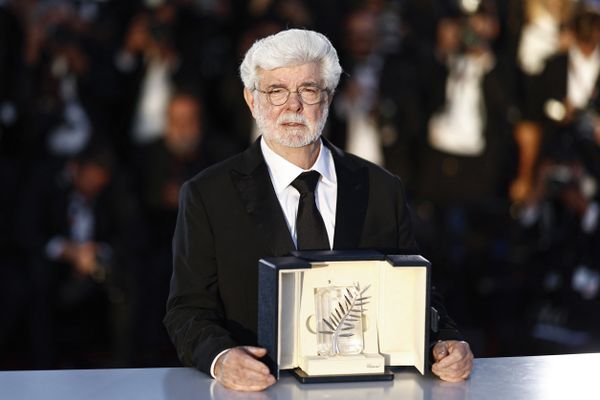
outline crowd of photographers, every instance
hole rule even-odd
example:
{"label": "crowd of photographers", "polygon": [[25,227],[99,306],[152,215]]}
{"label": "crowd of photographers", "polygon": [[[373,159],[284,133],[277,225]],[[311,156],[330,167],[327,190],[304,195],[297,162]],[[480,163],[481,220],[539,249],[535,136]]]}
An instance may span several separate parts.
{"label": "crowd of photographers", "polygon": [[600,218],[599,196],[600,168],[600,0],[357,0],[353,1],[315,0],[4,0],[0,2],[0,309],[0,368],[44,368],[178,365],[162,324],[171,270],[171,240],[181,184],[204,168],[242,150],[258,136],[243,100],[237,69],[242,55],[254,40],[288,27],[310,28],[325,33],[338,50],[344,71],[324,134],[335,144],[385,167],[401,177],[407,189],[421,253],[434,263],[434,279],[478,357],[600,350],[600,325],[593,316],[600,310]]}

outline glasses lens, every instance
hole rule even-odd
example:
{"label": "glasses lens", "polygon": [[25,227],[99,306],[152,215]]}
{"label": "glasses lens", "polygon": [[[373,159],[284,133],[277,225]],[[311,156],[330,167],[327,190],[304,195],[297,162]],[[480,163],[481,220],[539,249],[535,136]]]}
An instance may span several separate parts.
{"label": "glasses lens", "polygon": [[300,96],[302,100],[303,103],[308,104],[315,104],[321,101],[321,90],[315,87],[305,87],[299,89]]}
{"label": "glasses lens", "polygon": [[[310,105],[319,103],[322,99],[322,90],[316,87],[300,87],[297,92],[299,96],[302,103]],[[286,88],[276,88],[266,92],[269,100],[271,104],[277,106],[282,105],[287,102],[288,99],[291,92]]]}
{"label": "glasses lens", "polygon": [[278,89],[273,89],[267,93],[269,94],[268,95],[270,100],[273,105],[281,105],[283,104],[287,101],[290,91],[284,88],[276,88]]}

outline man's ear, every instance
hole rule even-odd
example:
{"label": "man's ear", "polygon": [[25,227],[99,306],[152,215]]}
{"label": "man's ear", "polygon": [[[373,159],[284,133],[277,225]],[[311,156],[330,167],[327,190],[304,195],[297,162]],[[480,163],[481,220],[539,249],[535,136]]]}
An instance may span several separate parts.
{"label": "man's ear", "polygon": [[253,117],[256,118],[254,111],[255,107],[254,96],[252,92],[247,88],[244,88],[243,92],[244,98],[251,112]]}

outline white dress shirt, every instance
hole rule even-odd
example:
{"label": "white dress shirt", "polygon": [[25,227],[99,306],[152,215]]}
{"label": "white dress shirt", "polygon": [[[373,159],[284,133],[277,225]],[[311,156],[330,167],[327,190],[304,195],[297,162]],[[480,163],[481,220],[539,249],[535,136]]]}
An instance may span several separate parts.
{"label": "white dress shirt", "polygon": [[166,124],[167,111],[170,97],[173,91],[170,75],[170,71],[172,67],[170,62],[165,60],[152,59],[148,63],[147,69],[142,82],[141,90],[133,125],[133,141],[137,144],[145,144],[157,139],[163,135]]}
{"label": "white dress shirt", "polygon": [[530,22],[523,26],[517,52],[517,62],[521,68],[527,75],[534,76],[542,73],[547,59],[559,50],[560,32],[560,21],[556,18],[548,11],[544,9],[540,9],[537,16]]}
{"label": "white dress shirt", "polygon": [[[293,242],[297,247],[296,219],[300,194],[291,184],[300,174],[307,171],[291,163],[276,153],[261,139],[261,150],[267,166],[273,187],[285,217]],[[317,160],[309,170],[315,170],[321,174],[315,190],[316,204],[323,218],[327,232],[330,245],[333,246],[334,241],[335,221],[337,198],[337,177],[331,152],[319,138],[320,150]],[[210,375],[215,378],[215,369],[217,359],[230,349],[226,349],[217,355],[211,364]]]}
{"label": "white dress shirt", "polygon": [[569,50],[569,63],[567,89],[567,97],[570,103],[575,107],[581,109],[586,107],[594,91],[600,70],[600,52],[597,48],[588,58],[581,52],[577,46],[572,46]]}
{"label": "white dress shirt", "polygon": [[313,166],[307,170],[298,167],[276,153],[261,139],[261,149],[267,165],[272,184],[284,214],[293,242],[297,246],[296,219],[299,202],[300,194],[291,184],[301,173],[311,170],[317,171],[321,174],[315,192],[316,205],[323,218],[327,232],[330,245],[334,243],[335,218],[337,199],[337,177],[331,152],[319,138],[320,146],[319,156]]}
{"label": "white dress shirt", "polygon": [[495,61],[487,54],[477,56],[469,55],[454,57],[449,64],[449,73],[446,84],[446,103],[442,110],[431,117],[428,123],[428,139],[431,146],[438,151],[448,154],[469,157],[480,156],[485,150],[486,142],[484,133],[486,113],[482,85],[484,77],[491,69]]}

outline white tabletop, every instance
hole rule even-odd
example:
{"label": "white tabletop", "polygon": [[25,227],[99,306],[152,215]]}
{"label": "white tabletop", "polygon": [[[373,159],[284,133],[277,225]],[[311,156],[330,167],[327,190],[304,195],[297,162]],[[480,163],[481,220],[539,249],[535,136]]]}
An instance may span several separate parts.
{"label": "white tabletop", "polygon": [[357,399],[370,400],[390,398],[399,399],[442,399],[446,400],[469,399],[535,400],[540,399],[600,399],[600,391],[597,384],[600,380],[600,353],[588,354],[476,359],[472,375],[469,380],[457,384],[445,383],[430,375],[422,376],[415,370],[409,369],[397,372],[394,381],[327,384],[300,384],[293,377],[286,374],[272,387],[261,393],[240,393],[227,390],[200,372],[187,368],[113,369],[95,370],[21,371],[10,371],[0,372],[0,400],[17,400],[54,399],[59,400],[82,399],[97,400],[142,399],[146,400],[213,399]]}

